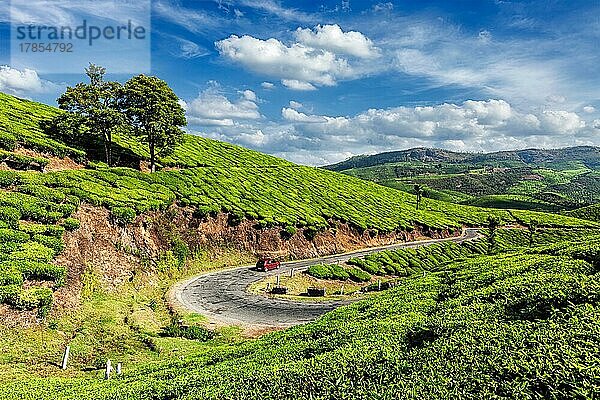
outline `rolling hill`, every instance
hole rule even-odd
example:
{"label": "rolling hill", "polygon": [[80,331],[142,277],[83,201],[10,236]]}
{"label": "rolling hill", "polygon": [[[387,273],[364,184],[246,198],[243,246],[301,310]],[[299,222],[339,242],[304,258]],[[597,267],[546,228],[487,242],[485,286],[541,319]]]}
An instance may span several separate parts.
{"label": "rolling hill", "polygon": [[407,150],[387,152],[371,155],[356,156],[344,161],[328,166],[323,168],[339,172],[356,168],[362,168],[404,162],[463,164],[476,166],[511,167],[524,167],[528,166],[543,167],[550,167],[559,165],[570,165],[574,163],[580,163],[591,169],[600,168],[600,148],[589,146],[581,146],[561,149],[529,149],[488,153],[464,153],[432,148],[415,148]]}
{"label": "rolling hill", "polygon": [[[0,94],[0,145],[4,159],[0,164],[0,317],[12,326],[0,324],[0,398],[304,398],[318,392],[318,398],[368,397],[376,393],[397,393],[411,387],[415,397],[465,395],[472,398],[491,387],[499,393],[543,394],[561,380],[560,393],[567,397],[589,391],[596,371],[575,355],[568,360],[584,365],[578,382],[571,367],[554,365],[551,348],[560,345],[568,356],[577,350],[590,359],[596,342],[579,339],[586,331],[595,339],[597,248],[583,246],[599,223],[570,216],[524,210],[496,210],[426,198],[417,211],[415,195],[345,174],[296,164],[230,144],[188,134],[172,155],[159,161],[163,170],[150,174],[131,167],[145,162],[146,150],[128,138],[116,140],[118,167],[108,168],[91,149],[47,136],[39,125],[60,111],[51,107]],[[415,237],[455,235],[465,226],[485,226],[492,215],[502,224],[527,226],[536,221],[544,241],[536,244],[561,243],[559,247],[529,248],[526,236],[499,232],[499,254],[486,256],[487,238],[467,250],[443,249],[444,254],[409,253],[405,277],[397,288],[329,314],[314,323],[247,342],[231,327],[207,333],[200,315],[182,315],[167,304],[166,293],[176,281],[207,270],[253,261],[256,255],[237,242],[259,240],[309,248],[318,252],[337,252],[414,232]],[[125,360],[126,375],[103,383],[100,371],[107,359]],[[73,346],[70,370],[58,372],[55,363],[66,344]],[[454,390],[441,383],[455,365],[461,366]],[[326,243],[350,231],[352,242],[332,245]],[[497,351],[492,355],[479,347],[493,336]],[[437,355],[446,348],[455,354],[453,362],[444,362]],[[205,247],[197,245],[200,237],[216,238],[221,241]],[[481,388],[466,386],[477,376],[485,376]],[[194,328],[183,334],[178,322],[184,320]],[[543,343],[534,339],[539,332],[552,332]],[[581,242],[574,248],[565,239],[565,233]],[[539,382],[530,379],[527,370],[542,374]],[[517,365],[516,357],[528,357],[532,362]],[[519,341],[533,341],[535,346],[518,347]],[[434,386],[417,376],[433,376]],[[493,360],[488,371],[477,369]]]}
{"label": "rolling hill", "polygon": [[[534,218],[543,226],[583,226],[592,224],[570,217],[519,211],[490,210],[427,199],[417,211],[413,195],[332,171],[298,165],[270,156],[225,143],[186,134],[184,142],[171,156],[161,161],[165,166],[178,167],[151,174],[124,167],[108,168],[99,163],[51,172],[9,170],[0,172],[0,234],[3,239],[1,254],[4,292],[0,301],[24,309],[49,307],[51,295],[49,288],[21,289],[23,282],[32,279],[49,279],[60,285],[67,271],[53,267],[52,260],[64,249],[61,237],[65,229],[76,229],[77,223],[71,217],[81,203],[108,208],[115,220],[125,224],[134,220],[137,215],[156,210],[166,210],[173,205],[192,208],[197,218],[215,217],[220,214],[228,214],[233,224],[246,220],[254,221],[256,230],[272,228],[312,238],[321,232],[333,229],[339,223],[345,223],[359,232],[370,231],[372,235],[391,232],[420,230],[427,234],[457,231],[464,225],[483,226],[490,215],[496,215],[502,223],[526,223]],[[5,150],[9,155],[37,151],[34,159],[45,160],[74,156],[82,163],[86,157],[83,151],[45,136],[39,125],[44,119],[58,112],[49,107],[3,95],[0,99],[1,120],[6,122],[3,132],[12,132],[15,139]],[[138,145],[119,140],[116,145],[143,161],[145,155]],[[15,111],[28,110],[24,119],[15,119]]]}
{"label": "rolling hill", "polygon": [[[430,273],[419,273],[402,279],[394,289],[327,314],[315,322],[268,335],[256,340],[234,345],[208,345],[196,353],[131,369],[113,381],[102,380],[99,373],[87,377],[28,379],[26,385],[10,382],[0,386],[7,399],[33,396],[38,399],[75,398],[113,399],[117,398],[154,399],[279,399],[400,398],[404,399],[447,398],[481,399],[490,397],[539,399],[546,398],[593,398],[598,389],[597,349],[600,344],[598,296],[598,237],[586,236],[527,249],[507,231],[506,237],[516,249],[492,256],[480,255],[464,258],[471,250],[455,248]],[[440,254],[430,254],[429,260],[439,260]]]}
{"label": "rolling hill", "polygon": [[600,149],[595,147],[575,147],[555,150],[532,150],[508,151],[485,154],[457,153],[444,150],[419,148],[410,150],[355,157],[348,160],[325,168],[412,193],[415,184],[422,185],[425,197],[462,204],[503,209],[513,208],[555,212],[562,210],[569,210],[594,204],[600,202]]}

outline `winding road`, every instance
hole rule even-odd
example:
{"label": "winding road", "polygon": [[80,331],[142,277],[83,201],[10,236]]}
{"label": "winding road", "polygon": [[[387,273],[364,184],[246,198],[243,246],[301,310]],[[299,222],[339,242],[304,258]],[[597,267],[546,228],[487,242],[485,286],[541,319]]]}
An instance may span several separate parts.
{"label": "winding road", "polygon": [[272,327],[285,327],[312,321],[319,316],[349,302],[341,301],[322,301],[318,302],[292,301],[252,294],[247,291],[249,285],[269,275],[283,274],[293,269],[300,271],[314,264],[343,262],[355,257],[362,257],[373,253],[394,249],[424,246],[442,242],[451,241],[458,243],[480,237],[477,229],[465,229],[462,236],[456,237],[401,243],[373,248],[363,249],[347,253],[327,256],[306,260],[293,261],[282,263],[280,269],[265,273],[257,271],[254,266],[244,266],[200,275],[180,284],[175,290],[175,297],[179,303],[189,310],[203,315],[213,322],[223,325],[246,325]]}

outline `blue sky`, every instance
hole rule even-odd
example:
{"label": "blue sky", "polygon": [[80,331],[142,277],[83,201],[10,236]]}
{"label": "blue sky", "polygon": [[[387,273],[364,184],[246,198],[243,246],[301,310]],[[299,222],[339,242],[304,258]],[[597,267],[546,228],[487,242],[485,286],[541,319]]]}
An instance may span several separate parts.
{"label": "blue sky", "polygon": [[[493,0],[467,1],[278,1],[274,0],[204,1],[152,0],[151,72],[168,82],[186,106],[190,132],[260,150],[302,163],[318,165],[339,161],[353,155],[424,146],[471,151],[486,151],[532,147],[556,147],[581,144],[600,144],[600,46],[600,3],[596,1],[515,1]],[[51,74],[26,65],[12,65],[8,38],[10,21],[8,10],[0,9],[5,15],[0,22],[0,90],[52,104],[66,86],[84,80],[83,74]],[[37,10],[27,9],[31,21],[42,15],[58,19],[91,14],[121,22],[119,12],[107,13],[101,0],[88,7],[70,7],[74,0],[35,0],[45,4]],[[143,61],[136,53],[114,52],[114,60],[127,60],[133,72]],[[132,74],[118,74],[109,77],[122,81]]]}

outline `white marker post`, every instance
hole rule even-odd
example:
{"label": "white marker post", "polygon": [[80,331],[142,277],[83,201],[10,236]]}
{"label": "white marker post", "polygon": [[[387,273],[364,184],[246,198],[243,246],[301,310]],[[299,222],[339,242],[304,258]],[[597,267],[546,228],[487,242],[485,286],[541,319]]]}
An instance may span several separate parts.
{"label": "white marker post", "polygon": [[70,347],[71,346],[67,345],[64,352],[61,368],[62,370],[66,370],[67,368],[68,360],[70,352]]}
{"label": "white marker post", "polygon": [[105,379],[108,380],[110,379],[110,377],[112,370],[111,361],[112,360],[108,359],[106,365],[105,375]]}

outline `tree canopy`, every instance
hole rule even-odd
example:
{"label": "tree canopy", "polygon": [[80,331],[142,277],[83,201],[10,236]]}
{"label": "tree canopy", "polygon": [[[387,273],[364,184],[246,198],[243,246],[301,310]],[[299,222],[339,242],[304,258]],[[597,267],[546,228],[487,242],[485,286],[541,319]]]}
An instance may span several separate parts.
{"label": "tree canopy", "polygon": [[125,83],[120,101],[120,106],[132,129],[133,135],[139,137],[140,141],[148,145],[150,157],[150,171],[155,172],[157,158],[165,156],[170,154],[183,137],[184,131],[180,128],[187,124],[184,110],[180,104],[178,98],[166,82],[156,77],[143,75],[137,75]]}
{"label": "tree canopy", "polygon": [[68,113],[56,117],[48,129],[60,132],[63,137],[70,137],[75,140],[77,136],[90,135],[99,136],[104,144],[105,160],[108,165],[112,166],[112,143],[114,134],[127,129],[124,116],[119,107],[119,99],[123,86],[117,82],[103,80],[107,69],[91,64],[86,69],[86,74],[90,80],[89,84],[79,83],[73,87],[68,87],[66,91],[58,100],[59,107]]}

